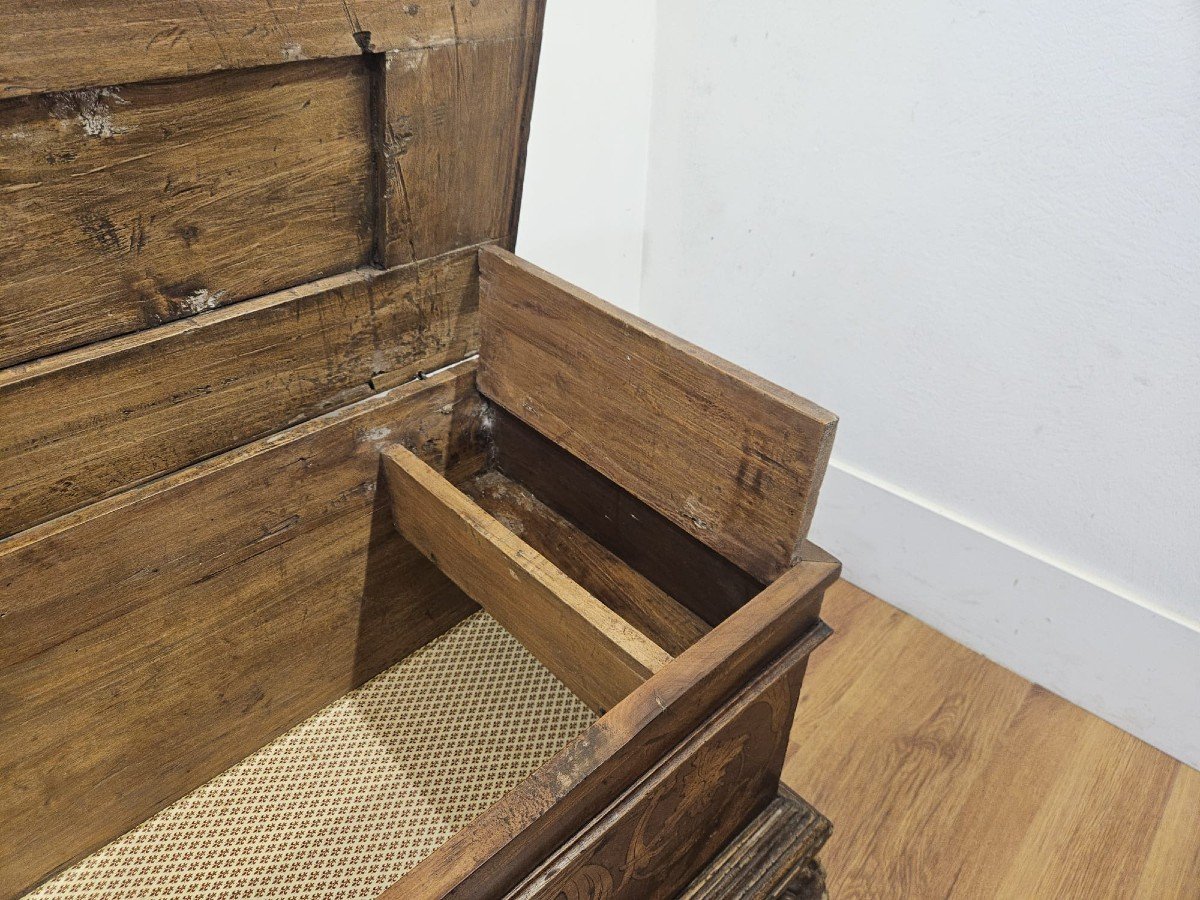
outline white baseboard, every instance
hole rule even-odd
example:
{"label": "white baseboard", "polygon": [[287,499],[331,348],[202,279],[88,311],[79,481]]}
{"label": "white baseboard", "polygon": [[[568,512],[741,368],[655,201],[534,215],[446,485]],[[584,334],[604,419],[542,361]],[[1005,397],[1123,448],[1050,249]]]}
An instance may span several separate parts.
{"label": "white baseboard", "polygon": [[1180,619],[1079,572],[1074,572],[996,535],[991,534],[867,474],[833,462],[826,476],[812,532],[812,539],[842,560],[845,578],[1003,666],[1043,686],[1191,766],[1200,769],[1200,624]]}

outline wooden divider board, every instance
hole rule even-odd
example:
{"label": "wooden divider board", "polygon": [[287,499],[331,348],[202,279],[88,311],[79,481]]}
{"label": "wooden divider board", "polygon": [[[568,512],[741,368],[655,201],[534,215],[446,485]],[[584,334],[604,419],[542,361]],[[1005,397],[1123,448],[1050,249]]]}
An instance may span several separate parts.
{"label": "wooden divider board", "polygon": [[491,414],[495,467],[531,491],[540,501],[567,519],[630,567],[711,626],[720,623],[766,586],[660,513],[500,407],[494,405]]}
{"label": "wooden divider board", "polygon": [[481,392],[763,582],[774,580],[795,562],[809,526],[836,430],[836,416],[811,403],[613,306],[498,248],[481,250]]}
{"label": "wooden divider board", "polygon": [[485,511],[405,447],[394,447],[384,452],[383,459],[396,527],[404,536],[522,643],[581,699],[599,713],[615,706],[672,658]]}
{"label": "wooden divider board", "polygon": [[467,477],[485,461],[480,435],[482,409],[469,364],[369,399],[0,542],[0,892],[11,898],[52,870],[116,837],[431,639],[477,608],[396,533],[377,483],[380,449],[395,441],[414,446],[423,459],[456,477]]}
{"label": "wooden divider board", "polygon": [[478,345],[476,252],[472,249],[388,271],[358,270],[164,326],[0,372],[0,536],[7,535],[136,483],[177,469],[373,393],[372,378],[383,371],[405,379],[467,357]]}

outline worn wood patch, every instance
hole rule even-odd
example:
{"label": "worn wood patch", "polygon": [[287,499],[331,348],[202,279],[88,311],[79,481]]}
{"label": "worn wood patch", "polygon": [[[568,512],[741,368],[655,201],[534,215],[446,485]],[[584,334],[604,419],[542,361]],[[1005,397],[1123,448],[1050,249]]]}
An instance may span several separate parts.
{"label": "worn wood patch", "polygon": [[484,462],[478,432],[481,411],[470,365],[378,396],[0,542],[0,855],[0,896],[12,896],[47,873],[119,835],[449,627],[476,607],[394,531],[385,499],[376,489],[380,448],[395,440],[413,446],[430,464],[464,476]]}
{"label": "worn wood patch", "polygon": [[355,271],[114,340],[0,372],[0,535],[10,534],[134,484],[177,469],[373,393],[372,377],[383,371],[407,378],[465,357],[478,346],[476,252],[472,249],[382,273],[372,270]]}
{"label": "worn wood patch", "polygon": [[37,3],[5,0],[0,5],[5,28],[0,32],[0,97],[188,75],[218,70],[262,66],[285,62],[436,45],[456,41],[477,41],[511,37],[522,32],[540,3],[530,0],[422,0],[408,3],[389,0],[309,0],[303,3],[280,4],[265,0],[197,0],[188,4],[170,0],[92,0],[43,0]]}
{"label": "worn wood patch", "polygon": [[523,138],[522,124],[529,98],[530,58],[535,38],[529,37],[500,42],[456,44],[387,54],[381,63],[377,142],[379,177],[378,256],[386,266],[433,256],[461,245],[508,239]]}
{"label": "worn wood patch", "polygon": [[760,580],[771,581],[793,564],[808,530],[835,433],[836,416],[807,401],[592,296],[496,247],[480,253],[482,334],[480,388],[490,398]]}
{"label": "worn wood patch", "polygon": [[395,523],[398,531],[521,642],[578,697],[600,713],[616,705],[670,660],[671,656],[613,612],[409,450],[399,446],[384,452],[383,460]]}
{"label": "worn wood patch", "polygon": [[368,72],[360,59],[352,59],[217,75],[183,81],[54,93],[0,105],[0,367],[203,312],[219,306],[350,269],[370,261],[372,239],[369,200],[371,173]]}

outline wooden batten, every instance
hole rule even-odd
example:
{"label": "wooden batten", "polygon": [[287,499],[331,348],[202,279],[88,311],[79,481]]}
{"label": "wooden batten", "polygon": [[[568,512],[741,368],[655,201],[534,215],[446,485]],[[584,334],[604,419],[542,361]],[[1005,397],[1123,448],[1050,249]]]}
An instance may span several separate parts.
{"label": "wooden batten", "polygon": [[0,536],[10,534],[134,484],[177,469],[374,393],[371,380],[383,372],[402,380],[469,356],[478,343],[476,253],[470,249],[385,272],[358,270],[167,325],[0,372]]}
{"label": "wooden batten", "polygon": [[75,0],[48,0],[34,4],[5,0],[0,5],[5,27],[0,33],[0,97],[186,76],[218,70],[267,66],[304,60],[510,38],[526,32],[543,3],[533,0],[474,0],[470,3],[442,0],[402,3],[391,0],[309,0],[303,4],[282,5],[266,0],[205,0],[192,4],[155,0],[133,4],[119,0],[80,3]]}
{"label": "wooden batten", "polygon": [[550,561],[566,575],[673,656],[680,654],[711,629],[704,620],[634,569],[623,559],[593,538],[571,521],[545,504],[525,486],[492,469],[460,485],[463,492]]}
{"label": "wooden batten", "polygon": [[477,608],[395,532],[383,492],[376,490],[380,450],[393,440],[414,446],[424,459],[455,477],[468,476],[485,461],[480,436],[482,405],[473,387],[473,366],[465,365],[350,406],[0,542],[0,806],[0,896],[13,896],[50,871],[114,838],[422,645]]}
{"label": "wooden batten", "polygon": [[376,60],[377,143],[378,191],[376,260],[390,267],[439,254],[454,248],[498,239],[507,245],[511,243],[526,119],[531,98],[532,62],[538,34],[531,33],[503,41],[465,43],[390,52]]}
{"label": "wooden batten", "polygon": [[396,446],[384,452],[383,460],[395,523],[400,533],[518,639],[577,695],[597,711],[608,710],[641,685],[672,658],[565,574],[411,452]]}

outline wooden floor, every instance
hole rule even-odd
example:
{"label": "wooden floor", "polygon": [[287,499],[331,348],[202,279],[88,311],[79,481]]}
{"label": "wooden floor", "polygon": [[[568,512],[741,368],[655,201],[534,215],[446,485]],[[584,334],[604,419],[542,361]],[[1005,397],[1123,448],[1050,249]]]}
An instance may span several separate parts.
{"label": "wooden floor", "polygon": [[840,581],[827,595],[824,617],[836,631],[810,662],[784,779],[834,821],[834,835],[823,853],[833,900],[860,898],[1013,898],[1017,900],[1096,898],[1200,898],[1200,774],[1064,700],[994,664],[854,586]]}

